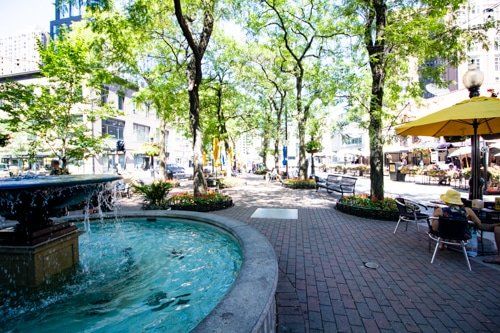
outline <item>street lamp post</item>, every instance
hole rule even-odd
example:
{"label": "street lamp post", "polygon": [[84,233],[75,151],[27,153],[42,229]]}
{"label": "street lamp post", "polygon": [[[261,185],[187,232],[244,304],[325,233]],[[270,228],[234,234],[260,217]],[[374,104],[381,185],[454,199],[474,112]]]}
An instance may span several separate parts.
{"label": "street lamp post", "polygon": [[[480,161],[479,138],[477,131],[479,123],[475,118],[472,123],[473,127],[473,135],[471,139],[472,152],[471,157],[472,162],[471,169],[471,177],[469,193],[469,199],[482,199],[482,195],[480,179]],[[474,63],[469,65],[468,71],[464,74],[463,79],[464,86],[469,90],[469,98],[477,97],[480,95],[479,90],[484,80],[484,75],[477,67]]]}
{"label": "street lamp post", "polygon": [[285,111],[285,144],[283,150],[283,160],[285,164],[285,173],[287,180],[289,177],[288,156],[288,113],[286,108]]}

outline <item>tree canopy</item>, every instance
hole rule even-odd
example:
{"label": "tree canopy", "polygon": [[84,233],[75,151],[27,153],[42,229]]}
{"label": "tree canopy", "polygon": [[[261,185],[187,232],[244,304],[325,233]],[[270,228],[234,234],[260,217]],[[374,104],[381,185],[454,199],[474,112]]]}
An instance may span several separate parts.
{"label": "tree canopy", "polygon": [[[343,0],[339,1],[315,0],[304,1],[266,0],[255,2],[232,0],[134,0],[123,3],[106,0],[90,6],[86,20],[92,39],[91,43],[72,37],[71,42],[55,41],[42,51],[43,73],[51,83],[43,87],[24,87],[14,84],[4,85],[4,109],[11,114],[9,126],[29,131],[32,123],[54,129],[55,125],[45,120],[46,114],[28,114],[36,110],[60,109],[57,119],[70,129],[75,118],[68,110],[73,106],[92,103],[84,100],[79,91],[83,79],[89,87],[112,74],[134,82],[140,87],[135,100],[153,106],[162,122],[163,136],[159,143],[161,160],[164,166],[167,160],[165,133],[168,125],[183,129],[193,139],[194,193],[199,195],[207,189],[202,170],[202,155],[213,149],[214,138],[222,143],[227,156],[234,155],[238,138],[250,132],[261,140],[261,155],[265,164],[269,153],[273,155],[275,168],[280,166],[280,147],[287,145],[285,131],[289,121],[297,131],[299,177],[308,178],[307,152],[316,152],[320,147],[321,133],[333,132],[324,125],[323,119],[339,105],[349,112],[342,122],[354,121],[368,129],[370,140],[371,189],[374,199],[383,198],[383,146],[391,127],[401,120],[409,101],[418,100],[422,93],[422,78],[427,78],[439,85],[446,85],[442,75],[447,66],[455,66],[464,60],[467,46],[485,41],[483,32],[495,23],[464,30],[457,22],[457,12],[464,0],[433,1]],[[75,138],[90,147],[96,146],[88,140],[88,132],[82,127],[80,133],[75,127]],[[97,109],[83,111],[85,117],[94,118]],[[87,50],[99,54],[99,61],[89,58]],[[12,101],[14,97],[24,102],[18,105]],[[63,141],[74,142],[59,133]]]}

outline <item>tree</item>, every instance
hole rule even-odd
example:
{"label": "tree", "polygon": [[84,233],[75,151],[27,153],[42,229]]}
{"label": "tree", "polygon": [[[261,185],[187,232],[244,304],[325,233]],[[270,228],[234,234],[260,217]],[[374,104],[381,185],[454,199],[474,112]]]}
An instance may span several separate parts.
{"label": "tree", "polygon": [[295,105],[298,128],[299,146],[299,176],[307,179],[307,165],[305,136],[307,123],[310,117],[312,105],[319,99],[326,96],[335,87],[335,82],[325,80],[325,68],[321,63],[329,51],[328,40],[341,33],[336,25],[326,23],[333,19],[332,15],[335,11],[329,1],[319,0],[313,0],[306,3],[293,3],[281,0],[263,0],[258,12],[250,16],[250,24],[254,32],[259,33],[265,31],[266,37],[277,51],[281,58],[281,65],[282,71],[292,76],[295,81]]}
{"label": "tree", "polygon": [[227,161],[226,166],[227,175],[230,176],[237,152],[235,142],[243,134],[253,130],[257,127],[256,123],[258,115],[253,107],[253,101],[248,89],[252,85],[248,85],[249,57],[249,49],[239,41],[223,33],[216,27],[216,32],[206,54],[204,68],[206,75],[200,92],[203,111],[202,117],[204,142],[208,143],[213,142],[213,138],[220,140],[223,144]]}
{"label": "tree", "polygon": [[260,72],[254,76],[259,80],[258,85],[263,87],[269,103],[271,114],[274,114],[274,127],[271,132],[274,142],[274,148],[273,152],[274,158],[274,168],[279,171],[280,161],[280,142],[283,131],[283,119],[288,108],[288,94],[291,89],[287,75],[282,70],[279,56],[274,55],[266,48],[256,46],[255,50],[260,54],[254,58],[259,68]]}
{"label": "tree", "polygon": [[104,64],[115,71],[115,75],[136,82],[141,88],[134,97],[136,103],[152,107],[160,121],[159,156],[160,178],[166,178],[167,150],[167,125],[172,124],[180,124],[184,116],[186,92],[183,88],[182,70],[186,59],[183,55],[185,51],[183,44],[178,38],[174,20],[164,16],[166,12],[174,13],[171,0],[157,1],[136,0],[120,10],[114,6],[112,1],[101,1],[100,5],[90,6],[88,25],[96,35],[93,46],[100,55]]}
{"label": "tree", "polygon": [[32,147],[50,150],[54,156],[58,157],[62,163],[61,168],[66,169],[69,163],[79,163],[85,158],[96,155],[103,149],[102,138],[94,136],[87,124],[99,117],[116,114],[116,110],[101,105],[89,94],[85,90],[99,85],[96,79],[102,77],[103,70],[98,61],[90,49],[90,38],[76,29],[72,34],[62,31],[59,37],[44,46],[40,44],[41,70],[42,76],[46,79],[46,83],[40,84],[22,84],[14,82],[5,83],[0,86],[0,99],[2,103],[0,109],[6,113],[6,117],[1,120],[11,132],[23,132],[29,135]]}
{"label": "tree", "polygon": [[349,47],[355,52],[354,58],[363,57],[356,70],[361,75],[352,77],[351,85],[360,88],[352,94],[350,102],[354,108],[365,110],[368,115],[368,126],[370,142],[371,196],[378,201],[384,197],[383,158],[384,132],[388,132],[384,125],[395,122],[400,114],[397,110],[408,98],[417,98],[422,92],[418,81],[410,71],[411,63],[419,69],[421,75],[433,77],[434,82],[444,84],[441,75],[446,66],[431,68],[425,65],[431,59],[441,59],[447,65],[457,65],[464,57],[464,49],[473,36],[480,37],[477,31],[462,31],[453,19],[454,12],[463,1],[459,0],[431,1],[394,2],[383,0],[344,0],[344,26],[349,27],[347,32],[353,36]]}
{"label": "tree", "polygon": [[320,152],[323,148],[321,142],[321,130],[324,125],[323,123],[323,119],[319,118],[314,118],[310,123],[309,127],[310,141],[307,142],[306,146],[306,150],[311,156],[311,175],[313,176],[315,175],[314,154]]}
{"label": "tree", "polygon": [[[202,22],[201,32],[197,38],[198,34],[192,30],[193,24],[189,25],[188,22],[194,20],[192,15],[187,16],[183,11],[180,0],[174,0],[174,5],[176,18],[183,35],[187,42],[191,53],[187,66],[188,92],[189,97],[190,125],[193,138],[193,163],[194,171],[193,175],[194,181],[194,196],[199,195],[206,192],[207,184],[203,174],[202,155],[202,135],[200,125],[200,111],[199,88],[203,78],[202,71],[202,61],[212,33],[214,24],[214,20],[215,0],[202,0],[197,4],[201,10]],[[189,8],[194,12],[196,12],[193,5]]]}

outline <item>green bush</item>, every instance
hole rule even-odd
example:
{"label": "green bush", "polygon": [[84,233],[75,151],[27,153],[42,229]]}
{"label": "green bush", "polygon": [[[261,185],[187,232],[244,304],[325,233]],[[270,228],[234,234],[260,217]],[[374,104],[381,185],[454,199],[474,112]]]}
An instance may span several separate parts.
{"label": "green bush", "polygon": [[395,200],[391,198],[385,198],[382,200],[378,200],[376,201],[371,199],[365,195],[353,195],[351,196],[345,196],[340,198],[339,202],[350,205],[355,206],[366,208],[383,210],[390,211],[398,211],[397,205]]}
{"label": "green bush", "polygon": [[146,209],[166,209],[169,205],[168,201],[167,196],[173,186],[171,182],[160,181],[156,181],[151,184],[145,185],[133,185],[134,191],[142,196],[144,201],[143,206]]}
{"label": "green bush", "polygon": [[345,213],[363,217],[387,220],[397,220],[399,215],[397,205],[395,200],[391,198],[386,198],[376,201],[371,199],[365,195],[354,195],[352,196],[347,196],[340,198],[336,206],[337,209]]}
{"label": "green bush", "polygon": [[316,184],[315,180],[311,179],[304,180],[302,179],[287,179],[283,181],[283,185],[286,187],[294,189],[314,189],[316,188]]}
{"label": "green bush", "polygon": [[199,196],[195,196],[191,193],[186,193],[175,194],[169,199],[170,207],[175,210],[179,210],[198,211],[204,212],[218,210],[226,208],[233,206],[232,197],[215,192],[211,192]]}

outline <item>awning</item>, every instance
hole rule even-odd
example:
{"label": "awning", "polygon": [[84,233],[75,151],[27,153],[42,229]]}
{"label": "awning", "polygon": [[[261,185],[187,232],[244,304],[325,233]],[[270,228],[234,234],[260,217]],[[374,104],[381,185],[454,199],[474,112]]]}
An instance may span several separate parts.
{"label": "awning", "polygon": [[454,157],[470,155],[471,153],[471,147],[469,146],[465,146],[457,149],[448,155],[448,157]]}

